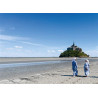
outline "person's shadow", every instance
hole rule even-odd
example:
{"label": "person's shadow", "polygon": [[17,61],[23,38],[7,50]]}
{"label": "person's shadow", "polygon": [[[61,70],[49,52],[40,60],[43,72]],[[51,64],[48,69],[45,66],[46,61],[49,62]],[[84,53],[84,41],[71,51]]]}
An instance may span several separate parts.
{"label": "person's shadow", "polygon": [[87,76],[81,75],[76,76],[79,77],[85,77]]}
{"label": "person's shadow", "polygon": [[98,78],[98,76],[90,76],[90,78]]}
{"label": "person's shadow", "polygon": [[72,77],[74,75],[60,75],[63,76],[67,76]]}
{"label": "person's shadow", "polygon": [[[69,77],[73,77],[73,75],[60,75],[62,76]],[[87,76],[78,75],[75,77],[85,77]]]}

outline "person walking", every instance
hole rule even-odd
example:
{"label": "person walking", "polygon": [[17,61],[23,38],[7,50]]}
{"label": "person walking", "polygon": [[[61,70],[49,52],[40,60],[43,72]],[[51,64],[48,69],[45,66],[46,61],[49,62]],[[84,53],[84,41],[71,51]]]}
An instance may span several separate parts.
{"label": "person walking", "polygon": [[72,64],[73,76],[74,77],[78,75],[78,69],[77,71],[78,66],[76,60],[76,59],[75,57],[72,61]]}
{"label": "person walking", "polygon": [[84,72],[86,77],[88,76],[90,71],[88,70],[90,70],[89,67],[89,60],[85,60],[84,68]]}

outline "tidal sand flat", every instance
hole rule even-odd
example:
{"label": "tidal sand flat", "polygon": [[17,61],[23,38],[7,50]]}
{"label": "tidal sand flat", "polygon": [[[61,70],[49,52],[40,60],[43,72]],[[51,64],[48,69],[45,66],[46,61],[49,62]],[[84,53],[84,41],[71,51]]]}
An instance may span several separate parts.
{"label": "tidal sand flat", "polygon": [[[98,84],[98,58],[88,58],[90,61],[90,76],[88,77],[84,77],[84,72],[83,67],[85,59],[86,58],[79,58],[77,59],[79,75],[78,77],[72,77],[72,67],[71,62],[72,58],[46,58],[44,61],[44,58],[34,58],[37,60],[35,60],[32,58],[13,58],[11,61],[11,58],[2,58],[2,60],[0,62],[1,63],[0,66],[4,64],[8,64],[10,66],[1,67],[0,70],[0,83],[3,84]],[[35,62],[43,62],[40,64],[36,64],[34,65]],[[20,63],[25,64],[21,66],[21,65],[18,66]],[[14,66],[15,63],[17,66]]]}

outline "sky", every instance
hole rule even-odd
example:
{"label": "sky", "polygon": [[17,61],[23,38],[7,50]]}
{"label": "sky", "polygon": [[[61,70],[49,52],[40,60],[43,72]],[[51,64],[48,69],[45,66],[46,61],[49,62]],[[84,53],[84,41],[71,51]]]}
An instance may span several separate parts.
{"label": "sky", "polygon": [[77,46],[83,49],[84,52],[88,54],[92,57],[98,57],[98,14],[96,13],[0,13],[0,57],[57,57],[64,51],[73,44],[73,40]]}

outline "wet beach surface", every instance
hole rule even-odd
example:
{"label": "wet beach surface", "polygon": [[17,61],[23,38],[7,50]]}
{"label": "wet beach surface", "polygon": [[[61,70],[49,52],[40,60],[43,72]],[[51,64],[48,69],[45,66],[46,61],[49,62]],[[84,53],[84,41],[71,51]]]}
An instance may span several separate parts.
{"label": "wet beach surface", "polygon": [[[84,72],[83,68],[85,59],[81,59],[77,60],[78,65],[78,69],[79,73],[78,77],[72,77],[72,69],[71,60],[65,61],[67,60],[63,61],[65,60],[58,61],[58,59],[56,63],[56,61],[47,61],[43,62],[40,64],[39,64],[40,62],[38,63],[39,65],[31,65],[35,63],[36,62],[30,62],[25,65],[25,63],[21,66],[4,67],[2,68],[1,66],[0,71],[0,83],[3,84],[3,83],[6,84],[11,84],[9,83],[14,84],[97,84],[98,82],[98,70],[97,72],[98,66],[98,59],[94,58],[96,59],[89,58],[90,62],[90,76],[88,77],[84,77]],[[14,64],[20,64],[20,63],[15,62],[17,63],[14,63]],[[11,63],[10,64],[14,65]]]}

